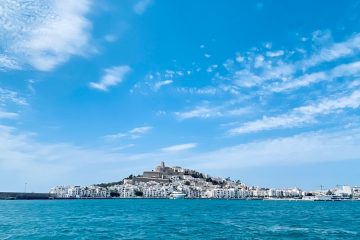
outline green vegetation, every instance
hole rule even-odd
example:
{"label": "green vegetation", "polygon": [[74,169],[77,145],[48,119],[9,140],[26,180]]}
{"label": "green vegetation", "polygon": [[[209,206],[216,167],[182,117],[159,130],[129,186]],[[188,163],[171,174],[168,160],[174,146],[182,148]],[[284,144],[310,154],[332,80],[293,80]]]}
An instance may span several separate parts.
{"label": "green vegetation", "polygon": [[135,190],[134,194],[136,195],[134,196],[141,197],[143,196],[143,192],[138,190]]}
{"label": "green vegetation", "polygon": [[120,181],[107,183],[96,184],[95,186],[97,186],[105,188],[110,187],[116,185],[122,185],[123,183],[123,182],[121,179]]}
{"label": "green vegetation", "polygon": [[120,197],[120,194],[116,191],[110,191],[110,196],[113,197]]}

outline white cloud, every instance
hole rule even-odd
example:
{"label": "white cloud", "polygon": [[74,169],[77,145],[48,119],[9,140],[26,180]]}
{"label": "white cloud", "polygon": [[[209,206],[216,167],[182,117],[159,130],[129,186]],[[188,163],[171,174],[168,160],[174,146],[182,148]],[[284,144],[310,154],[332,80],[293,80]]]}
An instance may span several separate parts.
{"label": "white cloud", "polygon": [[233,76],[233,81],[234,79],[235,84],[244,87],[252,87],[257,85],[263,81],[263,78],[246,69],[241,70],[237,71],[236,71]]}
{"label": "white cloud", "polygon": [[245,58],[243,56],[239,55],[236,57],[236,61],[239,63],[240,63],[244,62]]}
{"label": "white cloud", "polygon": [[310,67],[326,62],[334,61],[334,60],[346,57],[352,56],[355,54],[359,53],[360,49],[360,34],[356,34],[344,41],[336,43],[330,44],[330,46],[326,45],[322,47],[319,51],[312,55],[310,58],[300,62],[300,65],[302,65],[306,67]]}
{"label": "white cloud", "polygon": [[142,127],[138,127],[133,129],[129,131],[131,138],[135,139],[138,138],[139,138],[148,133],[148,132],[153,128],[149,126],[146,126]]}
{"label": "white cloud", "polygon": [[[234,84],[243,88],[247,88],[260,87],[269,91],[281,91],[295,89],[301,87],[308,86],[315,83],[326,80],[332,80],[338,77],[344,76],[351,77],[351,71],[359,74],[359,67],[356,62],[340,65],[336,62],[332,72],[328,72],[325,79],[321,72],[312,72],[314,66],[320,67],[323,64],[355,56],[360,53],[360,34],[356,34],[340,42],[332,42],[328,34],[322,34],[316,41],[312,47],[315,49],[312,53],[296,49],[293,51],[286,51],[282,50],[274,51],[269,51],[265,50],[263,54],[259,54],[259,49],[255,48],[241,55],[237,54],[236,61],[231,58],[225,61],[224,65],[228,73],[223,76],[217,76],[218,79],[231,81]],[[291,56],[296,53],[302,55],[295,58]]]}
{"label": "white cloud", "polygon": [[200,88],[192,87],[180,87],[176,88],[177,91],[184,94],[204,95],[216,95],[219,91],[221,89],[210,86],[212,87],[204,87]]}
{"label": "white cloud", "polygon": [[3,111],[0,109],[0,119],[16,119],[18,116],[18,114],[13,112],[9,112]]}
{"label": "white cloud", "polygon": [[178,165],[201,170],[214,169],[212,173],[220,169],[239,169],[251,166],[284,165],[294,165],[306,163],[351,160],[358,160],[360,156],[360,129],[352,129],[330,133],[314,132],[287,137],[258,141],[202,152],[189,152],[185,151],[196,147],[197,143],[188,143],[166,147],[155,153],[123,154],[117,151],[134,145],[121,146],[117,149],[101,148],[101,146],[88,148],[69,144],[47,144],[36,141],[31,134],[21,133],[13,128],[0,125],[0,188],[5,191],[16,191],[23,188],[24,182],[28,182],[31,191],[48,191],[51,186],[65,184],[90,184],[117,180],[115,176],[124,177],[131,173],[136,173],[154,166],[160,159],[164,159],[168,162]]}
{"label": "white cloud", "polygon": [[249,107],[234,107],[234,102],[228,102],[218,106],[210,107],[206,105],[203,105],[197,106],[193,109],[188,111],[179,112],[175,112],[175,116],[180,120],[184,120],[196,118],[204,119],[220,117],[239,116],[249,113],[250,109]]}
{"label": "white cloud", "polygon": [[[153,153],[127,154],[121,153],[121,150],[135,146],[131,144],[115,147],[95,146],[88,147],[65,143],[44,143],[36,140],[34,134],[25,133],[11,127],[0,125],[0,188],[4,191],[22,191],[24,182],[27,182],[29,191],[42,192],[47,192],[52,187],[56,185],[68,185],[77,184],[82,185],[113,181],[129,175],[129,173],[139,173],[145,169],[149,169],[159,162],[159,159],[169,159],[174,158],[175,149],[169,152],[163,151],[157,151]],[[145,131],[137,129],[133,132],[140,133]],[[180,156],[179,153],[175,156]]]}
{"label": "white cloud", "polygon": [[314,132],[287,137],[270,139],[252,142],[224,148],[196,155],[185,160],[193,163],[195,168],[202,169],[235,169],[258,166],[265,167],[268,165],[295,165],[305,163],[310,163],[336,161],[356,160],[360,160],[360,148],[358,147],[360,143],[360,129],[349,129],[351,130],[337,131],[332,133]]}
{"label": "white cloud", "polygon": [[257,132],[261,131],[274,129],[281,128],[290,128],[296,126],[302,125],[306,123],[309,123],[314,121],[312,117],[307,115],[301,116],[303,115],[299,116],[296,114],[285,114],[280,116],[272,117],[268,117],[264,116],[262,119],[251,122],[244,123],[241,127],[234,128],[229,130],[229,134],[232,135],[237,135],[241,134]]}
{"label": "white cloud", "polygon": [[279,92],[295,89],[302,87],[309,86],[309,85],[323,81],[331,81],[337,78],[344,77],[354,77],[359,76],[360,72],[360,61],[355,61],[357,62],[353,62],[339,65],[327,71],[322,71],[304,75],[300,77],[294,79],[280,84],[275,84],[269,88],[272,90],[270,91]]}
{"label": "white cloud", "polygon": [[0,31],[7,45],[2,46],[6,51],[6,58],[2,57],[2,59],[11,59],[11,61],[1,62],[3,67],[17,69],[24,64],[28,64],[37,69],[43,71],[50,71],[60,64],[66,62],[72,55],[84,55],[90,49],[89,44],[91,24],[85,15],[90,11],[90,0],[84,0],[75,1],[69,0],[63,0],[24,2],[19,0],[13,1],[5,1],[2,7],[2,12],[3,16],[0,21]]}
{"label": "white cloud", "polygon": [[282,128],[291,128],[296,126],[300,126],[305,124],[315,122],[318,115],[329,114],[341,110],[348,108],[352,109],[356,109],[360,107],[360,91],[355,91],[349,96],[345,96],[335,99],[326,99],[316,104],[300,107],[294,109],[289,113],[273,117],[264,117],[261,119],[254,121],[245,123],[241,126],[236,128],[231,129],[227,132],[231,135],[235,135],[262,131]]}
{"label": "white cloud", "polygon": [[28,105],[27,101],[16,92],[14,91],[3,88],[0,87],[0,106],[4,106],[8,104],[9,103],[13,103],[19,106],[24,106]]}
{"label": "white cloud", "polygon": [[347,108],[356,109],[360,107],[360,90],[355,90],[357,91],[352,92],[352,94],[348,96],[344,96],[336,99],[326,99],[315,105],[312,105],[296,108],[295,111],[306,115],[327,114],[337,110],[339,110]]}
{"label": "white cloud", "polygon": [[111,134],[103,136],[102,138],[106,140],[111,141],[117,140],[122,138],[126,138],[124,137],[129,136],[125,133],[118,133],[114,134]]}
{"label": "white cloud", "polygon": [[182,144],[169,146],[161,149],[162,151],[167,152],[178,152],[187,150],[197,147],[197,144],[195,143],[185,143],[187,144]]}
{"label": "white cloud", "polygon": [[330,77],[334,78],[346,76],[350,76],[359,75],[360,71],[360,61],[356,61],[350,63],[338,65],[338,66],[331,70]]}
{"label": "white cloud", "polygon": [[176,115],[178,119],[183,120],[194,118],[202,118],[204,119],[217,116],[221,116],[222,114],[218,109],[214,109],[202,106],[199,106],[194,109],[189,111],[183,112],[176,112],[175,115]]}
{"label": "white cloud", "polygon": [[0,55],[0,70],[12,69],[17,70],[21,69],[20,65],[13,59],[8,56],[1,54]]}
{"label": "white cloud", "polygon": [[16,92],[11,90],[5,89],[0,87],[0,119],[17,119],[19,116],[19,112],[18,114],[17,110],[19,107],[23,107],[28,105],[27,101]]}
{"label": "white cloud", "polygon": [[263,66],[264,64],[265,59],[264,56],[260,55],[259,55],[255,57],[254,67],[257,68],[259,68]]}
{"label": "white cloud", "polygon": [[154,1],[150,0],[139,0],[133,7],[134,12],[140,15],[144,13],[152,3]]}
{"label": "white cloud", "polygon": [[161,87],[172,84],[173,82],[173,80],[163,80],[165,81],[160,81],[155,83],[154,85],[154,89],[157,90],[159,90]]}
{"label": "white cloud", "polygon": [[100,82],[92,82],[88,85],[92,88],[103,91],[108,91],[109,87],[115,86],[122,82],[125,78],[125,77],[131,70],[130,66],[125,65],[121,65],[123,66],[117,66],[105,69],[104,74],[99,81]]}
{"label": "white cloud", "polygon": [[[62,184],[76,184],[85,183],[89,184],[102,181],[101,179],[106,179],[106,172],[110,172],[109,166],[117,166],[117,170],[121,173],[120,166],[126,162],[125,158],[129,159],[122,154],[116,153],[110,151],[81,147],[69,144],[47,144],[36,141],[32,135],[27,133],[20,133],[17,129],[0,125],[0,188],[5,191],[19,191],[22,187],[24,182],[28,182],[30,191],[40,191],[47,192],[51,186]],[[122,160],[122,164],[116,164],[114,161],[118,162]],[[114,178],[113,174],[109,180]],[[85,172],[84,167],[87,169]]]}
{"label": "white cloud", "polygon": [[210,73],[214,71],[214,70],[218,68],[218,65],[216,64],[212,64],[214,65],[209,66],[206,71]]}
{"label": "white cloud", "polygon": [[306,74],[293,80],[288,81],[284,83],[276,83],[274,84],[270,87],[271,91],[278,92],[286,91],[287,90],[294,89],[307,86],[311,84],[329,79],[328,75],[324,72],[315,72],[317,73]]}
{"label": "white cloud", "polygon": [[102,138],[108,141],[113,141],[118,140],[124,138],[137,139],[142,137],[151,131],[152,127],[148,126],[144,126],[142,127],[133,128],[127,132],[121,133],[112,134],[103,136]]}
{"label": "white cloud", "polygon": [[284,51],[283,50],[280,50],[276,51],[270,51],[266,52],[266,56],[271,57],[277,57],[282,56],[284,55]]}

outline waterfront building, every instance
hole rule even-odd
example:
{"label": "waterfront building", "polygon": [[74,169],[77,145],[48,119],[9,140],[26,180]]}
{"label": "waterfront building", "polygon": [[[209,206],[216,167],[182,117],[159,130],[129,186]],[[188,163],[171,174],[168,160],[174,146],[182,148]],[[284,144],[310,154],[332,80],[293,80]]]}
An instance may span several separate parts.
{"label": "waterfront building", "polygon": [[335,190],[335,195],[347,197],[352,195],[353,193],[353,189],[349,186],[344,185],[340,187]]}
{"label": "waterfront building", "polygon": [[180,192],[184,194],[186,198],[205,198],[228,199],[265,199],[269,198],[290,199],[328,199],[341,200],[353,198],[360,198],[360,187],[341,186],[332,190],[324,190],[307,193],[303,192],[298,188],[291,188],[281,189],[273,188],[249,187],[239,181],[233,181],[229,178],[212,177],[194,170],[182,168],[178,166],[172,167],[167,166],[163,162],[152,171],[144,171],[143,174],[135,177],[132,175],[114,184],[106,184],[83,186],[56,186],[49,191],[51,195],[58,198],[107,198],[111,197],[122,198],[136,198],[140,197],[147,198],[168,198],[174,192]]}

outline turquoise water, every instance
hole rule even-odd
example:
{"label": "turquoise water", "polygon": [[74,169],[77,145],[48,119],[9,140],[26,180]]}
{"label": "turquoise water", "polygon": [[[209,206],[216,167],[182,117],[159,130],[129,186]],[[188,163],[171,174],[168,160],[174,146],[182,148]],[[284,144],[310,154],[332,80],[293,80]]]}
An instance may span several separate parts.
{"label": "turquoise water", "polygon": [[360,202],[309,202],[265,201],[213,200],[131,200],[64,200],[42,201],[0,201],[0,239],[360,239]]}

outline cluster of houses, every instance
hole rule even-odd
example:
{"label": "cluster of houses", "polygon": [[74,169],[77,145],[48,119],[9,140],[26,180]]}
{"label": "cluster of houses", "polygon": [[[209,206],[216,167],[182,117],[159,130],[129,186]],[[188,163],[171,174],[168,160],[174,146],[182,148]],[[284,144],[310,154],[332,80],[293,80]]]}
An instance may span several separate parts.
{"label": "cluster of houses", "polygon": [[51,189],[50,194],[56,198],[168,198],[174,192],[181,192],[188,198],[204,198],[227,199],[300,199],[312,196],[331,194],[336,196],[360,198],[360,187],[352,187],[345,186],[333,190],[314,192],[304,192],[298,188],[288,189],[274,189],[254,187],[249,187],[239,181],[234,181],[228,178],[226,179],[214,177],[192,170],[179,167],[167,167],[164,162],[151,171],[145,171],[142,175],[136,176],[131,175],[120,182],[112,184],[104,184],[85,186],[58,186]]}

